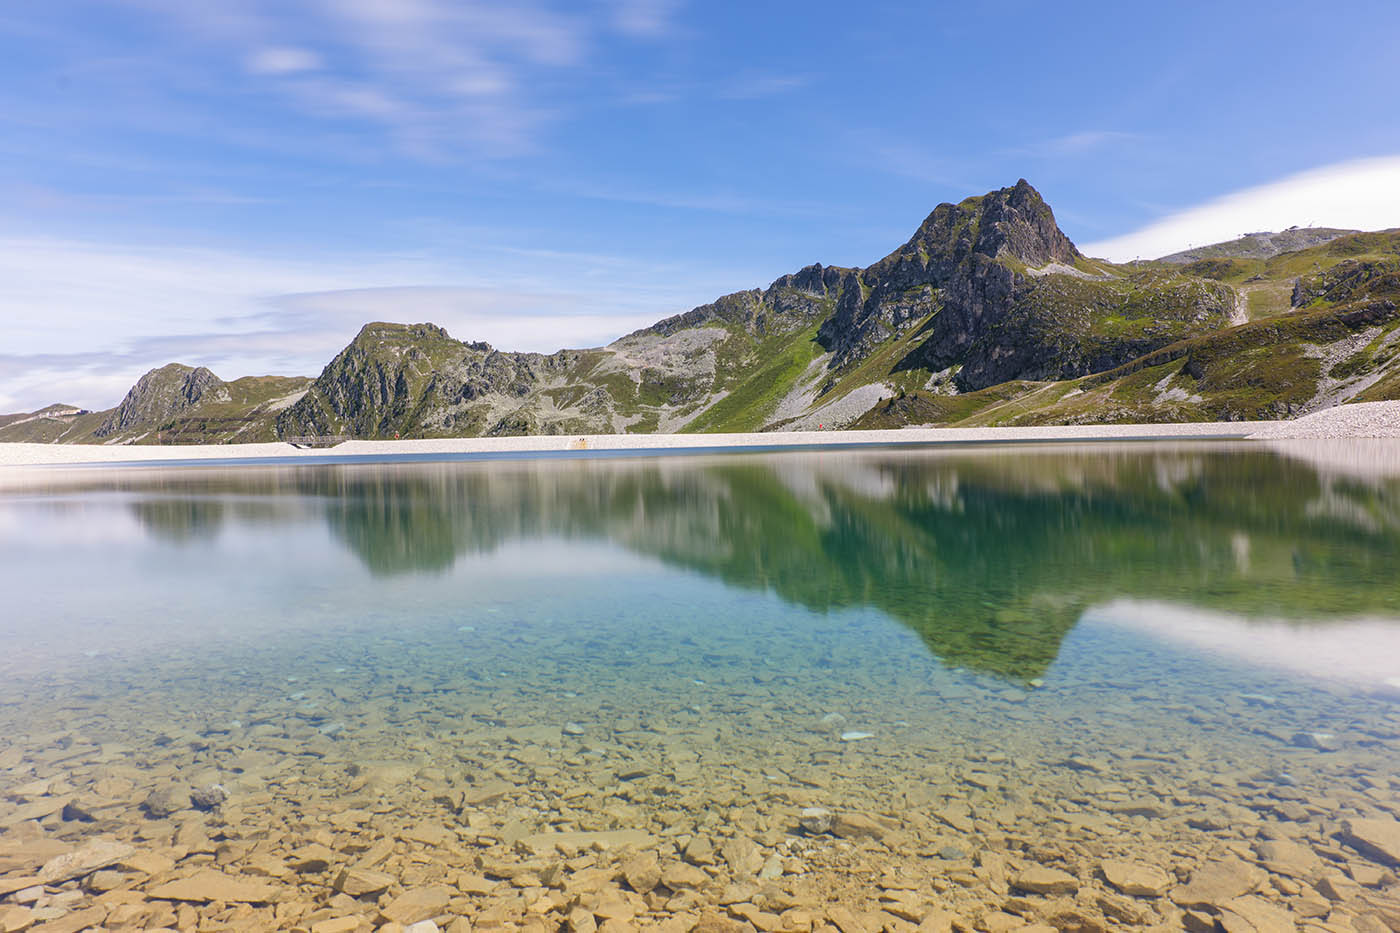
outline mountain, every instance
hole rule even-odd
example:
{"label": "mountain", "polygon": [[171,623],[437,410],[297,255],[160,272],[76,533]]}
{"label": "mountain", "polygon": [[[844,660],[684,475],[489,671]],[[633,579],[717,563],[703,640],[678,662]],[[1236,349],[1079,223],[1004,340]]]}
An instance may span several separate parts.
{"label": "mountain", "polygon": [[1184,264],[1206,259],[1237,258],[1246,259],[1267,259],[1285,252],[1292,252],[1324,244],[1342,236],[1362,232],[1357,230],[1319,227],[1294,227],[1278,232],[1261,232],[1246,234],[1233,240],[1185,250],[1162,257],[1160,261],[1172,263]]}
{"label": "mountain", "polygon": [[875,428],[924,423],[961,426],[1251,420],[1296,417],[1338,404],[1400,399],[1400,230],[1345,235],[1319,246],[1265,259],[1201,260],[1182,269],[1216,279],[1235,288],[1244,321],[1238,325],[1173,342],[1120,366],[1076,379],[1041,382],[1018,380],[953,397],[911,392],[885,400],[853,423],[852,428]]}
{"label": "mountain", "polygon": [[936,208],[904,245],[866,269],[813,265],[775,280],[767,289],[737,292],[599,348],[544,355],[500,352],[485,344],[457,342],[433,325],[369,324],[326,368],[304,397],[278,418],[278,432],[286,435],[347,434],[366,437],[790,429],[848,422],[900,388],[970,392],[1013,379],[1070,378],[1115,367],[1174,341],[1225,326],[1236,309],[1235,292],[1221,282],[1162,269],[1124,271],[1082,256],[1057,225],[1042,197],[1024,179],[1014,186]]}
{"label": "mountain", "polygon": [[115,408],[94,412],[67,405],[50,405],[33,413],[0,417],[0,441],[55,443],[96,443],[117,444],[140,443],[223,443],[273,441],[276,415],[302,395],[312,380],[307,377],[246,377],[226,382],[206,368],[173,363],[144,374]]}
{"label": "mountain", "polygon": [[434,324],[369,323],[314,379],[262,377],[223,382],[206,369],[172,364],[144,376],[117,408],[38,431],[35,420],[0,427],[0,440],[172,443],[259,440],[306,435],[435,437],[575,433],[790,430],[811,428],[1285,418],[1346,401],[1400,398],[1396,264],[1400,262],[1400,231],[1362,233],[1316,228],[1261,234],[1152,261],[1119,265],[1084,256],[1057,226],[1052,209],[1024,179],[1015,185],[935,208],[906,242],[867,268],[810,265],[763,288],[736,292],[600,347],[543,354],[500,351],[485,343],[458,341]]}

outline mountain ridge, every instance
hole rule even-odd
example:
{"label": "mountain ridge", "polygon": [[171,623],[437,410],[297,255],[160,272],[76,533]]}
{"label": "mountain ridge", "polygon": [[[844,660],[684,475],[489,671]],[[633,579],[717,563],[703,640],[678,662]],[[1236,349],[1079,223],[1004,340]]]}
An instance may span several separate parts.
{"label": "mountain ridge", "polygon": [[[990,416],[997,423],[1196,420],[1284,417],[1357,398],[1400,397],[1395,311],[1400,233],[1296,229],[1204,248],[1206,254],[1119,265],[1085,256],[1059,228],[1049,205],[1023,178],[1012,186],[936,207],[902,245],[865,268],[813,264],[639,329],[603,347],[526,354],[454,339],[439,325],[370,322],[314,377],[250,377],[225,383],[206,368],[172,364],[144,375],[119,406],[106,412],[70,415],[62,433],[49,424],[63,418],[0,421],[0,439],[125,443],[220,442],[307,435],[374,437],[638,432],[787,430],[823,426],[888,427],[904,424],[954,424]],[[1151,386],[1140,384],[1147,369],[1158,375]],[[1302,241],[1302,249],[1269,252]]]}

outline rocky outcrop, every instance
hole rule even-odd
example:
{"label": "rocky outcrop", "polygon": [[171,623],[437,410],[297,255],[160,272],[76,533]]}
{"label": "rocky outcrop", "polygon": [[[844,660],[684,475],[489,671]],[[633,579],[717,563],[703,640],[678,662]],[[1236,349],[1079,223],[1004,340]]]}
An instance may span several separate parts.
{"label": "rocky outcrop", "polygon": [[1291,296],[1291,304],[1296,308],[1303,308],[1318,300],[1334,304],[1366,298],[1376,294],[1392,294],[1400,292],[1400,258],[1387,260],[1346,260],[1321,273],[1300,277],[1295,283]]}
{"label": "rocky outcrop", "polygon": [[138,426],[155,426],[194,407],[207,398],[219,398],[225,384],[207,368],[173,363],[150,371],[140,378],[117,407],[103,421],[94,433],[100,439]]}
{"label": "rocky outcrop", "polygon": [[[276,426],[280,436],[346,434],[361,437],[389,437],[403,433],[484,435],[539,432],[539,420],[517,408],[552,378],[561,375],[578,359],[579,351],[562,351],[552,355],[500,352],[487,343],[453,340],[443,328],[430,324],[408,325],[378,322],[365,325],[355,339],[331,361],[300,400],[280,415]],[[504,406],[512,410],[505,414],[496,411]]]}
{"label": "rocky outcrop", "polygon": [[1056,225],[1051,209],[1024,178],[1014,186],[952,204],[941,204],[928,216],[908,242],[882,260],[850,277],[838,301],[837,313],[823,324],[818,338],[833,354],[836,369],[868,355],[876,346],[937,311],[923,354],[935,370],[951,364],[1007,309],[1022,269],[1055,263],[1070,266],[1080,257],[1078,251]]}

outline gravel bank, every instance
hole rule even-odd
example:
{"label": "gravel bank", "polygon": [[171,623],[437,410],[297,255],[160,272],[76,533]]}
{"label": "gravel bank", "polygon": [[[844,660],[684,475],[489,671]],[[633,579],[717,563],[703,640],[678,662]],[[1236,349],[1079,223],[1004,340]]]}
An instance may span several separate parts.
{"label": "gravel bank", "polygon": [[283,443],[180,446],[176,447],[21,444],[0,444],[0,467],[109,463],[147,463],[177,461],[366,457],[483,454],[502,455],[581,450],[616,451],[712,451],[719,449],[864,445],[1139,440],[1153,438],[1239,438],[1280,439],[1400,438],[1400,401],[1339,406],[1292,421],[1265,422],[1105,425],[1002,428],[913,428],[877,431],[810,431],[767,433],[686,435],[604,435],[377,441],[349,441],[330,450],[300,450]]}

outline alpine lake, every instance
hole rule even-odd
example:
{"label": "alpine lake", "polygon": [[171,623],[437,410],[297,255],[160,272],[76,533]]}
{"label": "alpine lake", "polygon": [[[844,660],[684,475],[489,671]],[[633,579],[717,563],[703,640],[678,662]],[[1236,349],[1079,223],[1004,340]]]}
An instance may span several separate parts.
{"label": "alpine lake", "polygon": [[0,485],[0,931],[178,930],[694,930],[982,931],[1400,931],[1400,453],[1398,442],[1212,442],[808,450],[676,456],[54,469]]}

